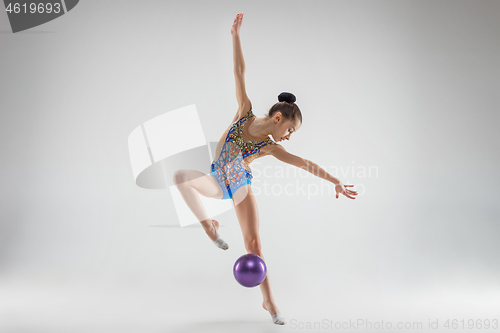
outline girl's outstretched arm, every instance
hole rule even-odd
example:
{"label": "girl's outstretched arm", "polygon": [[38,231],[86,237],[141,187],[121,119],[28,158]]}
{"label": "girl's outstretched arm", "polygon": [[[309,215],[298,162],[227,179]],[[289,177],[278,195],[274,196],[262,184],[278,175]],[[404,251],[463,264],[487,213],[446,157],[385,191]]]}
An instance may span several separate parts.
{"label": "girl's outstretched arm", "polygon": [[305,170],[318,177],[326,180],[335,184],[336,198],[338,198],[340,193],[351,199],[356,199],[352,196],[358,195],[357,191],[353,191],[345,188],[348,187],[353,187],[353,185],[345,185],[337,178],[333,176],[319,166],[315,163],[311,161],[290,153],[281,145],[277,144],[271,146],[270,154],[277,158],[279,160],[284,162],[295,166]]}
{"label": "girl's outstretched arm", "polygon": [[240,30],[242,23],[243,13],[238,13],[233,23],[231,30],[232,37],[233,43],[233,53],[234,73],[245,73],[245,65],[243,56],[242,51],[240,39]]}
{"label": "girl's outstretched arm", "polygon": [[232,26],[231,30],[233,46],[233,56],[234,70],[236,91],[236,95],[239,107],[237,114],[235,115],[235,119],[238,119],[245,115],[247,111],[251,109],[252,105],[246,93],[245,80],[245,64],[242,51],[239,32],[241,27],[243,17],[243,13],[239,13],[235,19]]}

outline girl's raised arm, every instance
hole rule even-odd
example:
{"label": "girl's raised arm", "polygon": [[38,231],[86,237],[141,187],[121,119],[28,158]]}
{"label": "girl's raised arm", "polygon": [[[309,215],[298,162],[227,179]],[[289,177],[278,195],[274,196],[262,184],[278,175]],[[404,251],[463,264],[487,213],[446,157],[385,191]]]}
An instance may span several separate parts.
{"label": "girl's raised arm", "polygon": [[236,93],[236,96],[239,106],[237,114],[234,117],[238,119],[245,115],[252,107],[251,103],[246,93],[245,82],[245,64],[243,56],[242,51],[239,32],[242,24],[243,13],[238,13],[233,23],[231,30],[233,46],[233,57]]}

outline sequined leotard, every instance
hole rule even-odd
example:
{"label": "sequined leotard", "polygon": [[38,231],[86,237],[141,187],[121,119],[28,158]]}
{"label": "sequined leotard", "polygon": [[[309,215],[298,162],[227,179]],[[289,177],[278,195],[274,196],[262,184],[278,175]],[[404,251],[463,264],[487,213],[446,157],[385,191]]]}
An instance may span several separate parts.
{"label": "sequined leotard", "polygon": [[210,174],[216,178],[224,193],[222,199],[231,199],[236,191],[241,187],[251,183],[252,173],[249,166],[250,162],[259,156],[260,149],[269,144],[273,145],[277,144],[268,137],[268,138],[260,142],[254,141],[245,141],[242,136],[244,124],[249,120],[255,117],[251,108],[247,113],[232,125],[224,134],[225,138],[224,142],[220,141],[216,154],[216,159],[212,162]]}

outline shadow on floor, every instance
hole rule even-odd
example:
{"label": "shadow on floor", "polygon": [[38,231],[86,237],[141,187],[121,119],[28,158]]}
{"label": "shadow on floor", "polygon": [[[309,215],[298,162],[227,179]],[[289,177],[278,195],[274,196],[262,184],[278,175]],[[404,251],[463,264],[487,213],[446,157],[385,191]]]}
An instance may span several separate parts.
{"label": "shadow on floor", "polygon": [[[167,228],[184,228],[182,229],[189,228],[202,228],[202,225],[200,224],[192,224],[194,225],[190,225],[182,227],[183,226],[177,225],[149,225],[149,227]],[[220,224],[219,227],[225,227],[224,225]]]}
{"label": "shadow on floor", "polygon": [[232,333],[236,332],[240,333],[271,332],[275,332],[279,329],[282,329],[288,325],[277,325],[272,322],[271,317],[266,320],[243,320],[211,321],[188,324],[182,327],[178,327],[174,329],[169,329],[169,332],[182,333],[197,333],[195,332],[206,333],[216,332],[219,333]]}

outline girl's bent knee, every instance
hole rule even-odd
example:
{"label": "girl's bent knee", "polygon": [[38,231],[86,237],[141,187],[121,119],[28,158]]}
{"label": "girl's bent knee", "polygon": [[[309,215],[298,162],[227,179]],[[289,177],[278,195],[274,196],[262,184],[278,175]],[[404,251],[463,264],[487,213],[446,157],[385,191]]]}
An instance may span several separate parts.
{"label": "girl's bent knee", "polygon": [[186,178],[185,175],[184,170],[180,169],[180,170],[175,171],[173,175],[173,180],[174,184],[178,185],[184,182]]}

